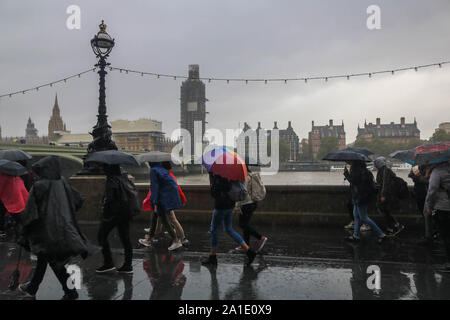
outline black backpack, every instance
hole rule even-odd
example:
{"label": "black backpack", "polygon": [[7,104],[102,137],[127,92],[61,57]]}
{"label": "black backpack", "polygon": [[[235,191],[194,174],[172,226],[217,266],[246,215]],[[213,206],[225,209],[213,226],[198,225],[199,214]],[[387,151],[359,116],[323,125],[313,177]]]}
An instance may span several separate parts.
{"label": "black backpack", "polygon": [[394,179],[394,185],[396,192],[397,197],[400,199],[408,199],[409,197],[409,191],[408,186],[406,181],[405,181],[401,178],[397,176],[395,176]]}
{"label": "black backpack", "polygon": [[136,188],[134,183],[129,179],[127,175],[123,175],[122,178],[123,176],[122,182],[123,190],[126,196],[126,204],[127,208],[132,216],[136,216],[140,213],[142,208],[142,204],[140,200],[139,199],[138,192]]}

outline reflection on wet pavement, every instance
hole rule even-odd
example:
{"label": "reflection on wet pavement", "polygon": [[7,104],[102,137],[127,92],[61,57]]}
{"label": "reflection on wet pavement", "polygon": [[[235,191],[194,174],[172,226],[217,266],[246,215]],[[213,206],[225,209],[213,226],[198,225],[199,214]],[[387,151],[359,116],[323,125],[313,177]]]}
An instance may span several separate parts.
{"label": "reflection on wet pavement", "polygon": [[[111,300],[168,300],[187,299],[256,300],[345,299],[450,299],[450,275],[436,271],[434,267],[446,261],[440,246],[430,251],[415,244],[421,233],[409,232],[398,239],[379,246],[369,233],[359,245],[345,244],[342,239],[345,234],[342,230],[320,230],[314,229],[277,231],[267,227],[261,229],[270,239],[263,255],[258,256],[252,266],[245,266],[245,256],[230,249],[236,246],[223,235],[220,239],[219,264],[217,269],[202,267],[199,260],[207,255],[209,245],[207,227],[185,226],[186,232],[192,243],[190,247],[170,255],[166,249],[168,242],[164,241],[161,246],[151,249],[136,248],[133,261],[134,275],[124,275],[116,273],[97,275],[94,269],[102,264],[99,248],[86,261],[78,260],[72,261],[81,267],[82,275],[80,299]],[[0,243],[0,299],[22,299],[21,294],[8,291],[9,277],[15,267],[18,251],[13,242]],[[36,298],[40,300],[62,298],[63,292],[53,273],[48,270]],[[369,276],[367,270],[370,265],[377,265],[381,271],[380,290],[369,289],[367,284]],[[20,263],[21,283],[30,278],[35,261],[28,254],[24,254]],[[96,225],[82,226],[89,238],[95,240]],[[123,259],[122,250],[116,249],[114,255],[116,265],[121,265]],[[132,233],[137,238],[140,234],[143,226],[137,225]],[[115,233],[111,238],[114,247],[119,248]]]}

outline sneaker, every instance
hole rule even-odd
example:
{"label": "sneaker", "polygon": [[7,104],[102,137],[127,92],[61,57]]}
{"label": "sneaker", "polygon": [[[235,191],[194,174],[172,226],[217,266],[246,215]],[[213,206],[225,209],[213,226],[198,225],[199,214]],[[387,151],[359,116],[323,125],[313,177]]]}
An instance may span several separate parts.
{"label": "sneaker", "polygon": [[105,273],[110,272],[116,270],[116,267],[115,266],[105,265],[101,267],[96,269],[96,273]]}
{"label": "sneaker", "polygon": [[149,229],[151,228],[144,228],[144,232],[148,234],[148,232],[149,234],[151,230]]}
{"label": "sneaker", "polygon": [[215,255],[210,255],[207,259],[203,259],[201,262],[201,264],[208,267],[209,266],[217,266],[217,256]]}
{"label": "sneaker", "polygon": [[183,246],[186,246],[190,244],[189,240],[187,238],[183,238],[181,241]]}
{"label": "sneaker", "polygon": [[364,232],[371,231],[371,230],[370,226],[366,225],[367,224],[363,224],[360,229],[361,232]]}
{"label": "sneaker", "polygon": [[61,300],[77,300],[79,296],[76,290],[74,290],[67,293],[63,296]]}
{"label": "sneaker", "polygon": [[345,240],[351,242],[359,242],[360,240],[360,238],[353,235],[351,235],[347,237],[346,236]]}
{"label": "sneaker", "polygon": [[123,265],[121,268],[117,269],[118,274],[119,273],[128,274],[132,274],[133,272],[133,268],[134,267],[130,266]]}
{"label": "sneaker", "polygon": [[258,253],[262,250],[268,239],[267,237],[263,236],[259,242],[258,245],[256,252]]}
{"label": "sneaker", "polygon": [[151,242],[146,239],[139,239],[138,242],[142,245],[146,247],[150,247],[152,246]]}
{"label": "sneaker", "polygon": [[394,229],[390,228],[387,228],[386,231],[386,235],[388,235],[393,236],[395,232],[394,233]]}
{"label": "sneaker", "polygon": [[239,246],[235,248],[235,251],[241,253],[245,252],[245,250],[240,246]]}
{"label": "sneaker", "polygon": [[399,234],[399,233],[405,229],[405,226],[400,224],[399,223],[396,227],[395,225],[393,236],[395,236]]}
{"label": "sneaker", "polygon": [[248,260],[247,265],[251,265],[251,264],[254,260],[256,256],[257,255],[255,251],[251,249],[250,248],[247,252],[247,254]]}
{"label": "sneaker", "polygon": [[31,298],[35,298],[35,294],[30,293],[28,290],[28,284],[20,284],[18,287],[19,292],[23,293],[26,296],[24,297]]}
{"label": "sneaker", "polygon": [[344,227],[344,229],[354,229],[354,221],[351,221],[349,224]]}
{"label": "sneaker", "polygon": [[0,238],[3,238],[7,236],[5,232],[4,231],[0,231]]}
{"label": "sneaker", "polygon": [[182,247],[184,245],[180,242],[182,241],[177,241],[179,242],[173,242],[171,246],[167,249],[170,251],[172,251]]}

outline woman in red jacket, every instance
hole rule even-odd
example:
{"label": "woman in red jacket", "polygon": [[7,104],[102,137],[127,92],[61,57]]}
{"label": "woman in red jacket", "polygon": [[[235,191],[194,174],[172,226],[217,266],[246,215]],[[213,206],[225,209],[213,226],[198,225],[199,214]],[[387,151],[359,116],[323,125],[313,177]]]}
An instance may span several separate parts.
{"label": "woman in red jacket", "polygon": [[[151,239],[154,238],[155,234],[160,234],[162,230],[162,225],[158,219],[158,215],[154,213],[152,219],[152,224],[150,228],[143,230],[147,233],[145,239],[139,239],[139,243],[147,247],[151,247]],[[177,219],[174,211],[171,209],[169,216],[169,220],[175,229],[176,232],[179,239],[181,239],[183,245],[189,244],[188,238],[186,239],[184,231],[181,225]],[[154,211],[150,202],[151,190],[149,192],[146,198],[143,202],[143,211]],[[162,162],[162,167],[167,170],[172,178],[177,182],[175,175],[171,171],[172,166],[170,162]],[[182,190],[178,184],[178,189],[181,202],[184,205],[187,201],[186,197]]]}

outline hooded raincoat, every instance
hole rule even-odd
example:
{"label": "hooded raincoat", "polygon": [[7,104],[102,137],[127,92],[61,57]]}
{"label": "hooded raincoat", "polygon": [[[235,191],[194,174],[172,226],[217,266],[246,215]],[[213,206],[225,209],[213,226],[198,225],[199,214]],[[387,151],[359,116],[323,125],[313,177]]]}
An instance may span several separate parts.
{"label": "hooded raincoat", "polygon": [[181,201],[178,188],[178,185],[174,178],[170,175],[169,171],[161,167],[160,164],[155,164],[151,167],[150,174],[151,183],[150,188],[151,192],[150,199],[151,204],[154,209],[155,204],[159,206],[158,211],[161,212],[167,212],[172,210],[176,210],[181,208]]}
{"label": "hooded raincoat", "polygon": [[21,220],[23,225],[22,238],[20,242],[25,248],[30,250],[34,255],[42,255],[50,262],[63,262],[72,257],[79,255],[84,257],[88,254],[88,249],[86,237],[82,233],[78,225],[75,215],[76,211],[81,208],[83,201],[80,195],[60,174],[60,168],[58,158],[53,156],[42,159],[33,165],[33,169],[40,178],[31,189],[25,211],[21,216]]}

